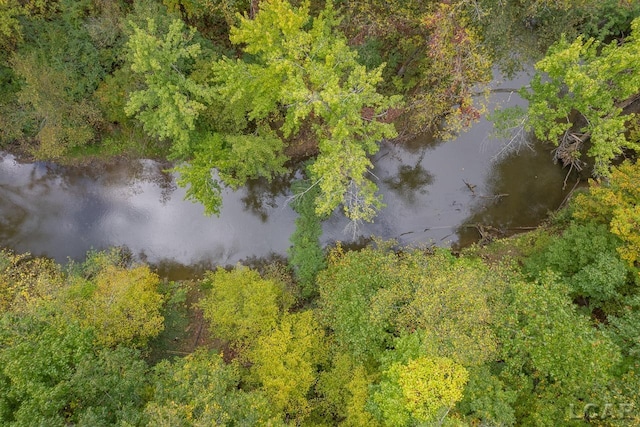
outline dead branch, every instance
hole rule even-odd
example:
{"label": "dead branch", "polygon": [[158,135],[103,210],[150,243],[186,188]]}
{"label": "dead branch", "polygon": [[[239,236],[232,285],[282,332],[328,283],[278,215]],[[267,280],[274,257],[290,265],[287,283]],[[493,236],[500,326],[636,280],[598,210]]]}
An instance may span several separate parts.
{"label": "dead branch", "polygon": [[502,158],[512,153],[518,154],[522,148],[527,148],[531,150],[533,149],[531,143],[527,137],[527,133],[525,129],[525,125],[528,119],[528,115],[524,115],[518,123],[504,131],[512,136],[509,139],[502,147],[492,158],[494,161]]}
{"label": "dead branch", "polygon": [[467,182],[466,180],[462,179],[462,180],[467,187],[474,196],[476,195],[475,190],[475,189],[477,186],[478,185],[473,185]]}
{"label": "dead branch", "polygon": [[571,198],[575,190],[581,181],[579,177],[575,183],[571,190],[570,190],[556,210],[557,211],[561,210]]}
{"label": "dead branch", "polygon": [[553,150],[553,158],[554,162],[562,161],[563,167],[571,166],[570,171],[574,168],[578,171],[581,171],[584,164],[580,159],[581,154],[580,149],[582,145],[590,137],[590,133],[578,134],[578,133],[567,130],[564,134],[557,148]]}
{"label": "dead branch", "polygon": [[505,193],[500,193],[502,194],[488,195],[482,195],[478,196],[481,198],[490,199],[498,199],[509,196],[509,194]]}
{"label": "dead branch", "polygon": [[295,203],[314,187],[321,182],[322,178],[321,178],[317,180],[310,186],[305,190],[299,193],[293,195],[287,198],[285,206],[291,202]]}

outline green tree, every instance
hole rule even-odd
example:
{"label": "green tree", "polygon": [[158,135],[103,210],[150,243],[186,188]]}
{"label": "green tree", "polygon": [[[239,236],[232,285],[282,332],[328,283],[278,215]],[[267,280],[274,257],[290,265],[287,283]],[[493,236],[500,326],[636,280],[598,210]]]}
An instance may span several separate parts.
{"label": "green tree", "polygon": [[596,1],[593,0],[589,1],[582,1],[579,8],[579,13],[582,20],[577,29],[583,34],[594,37],[598,40],[602,41],[614,38],[621,38],[628,34],[631,27],[632,21],[640,15],[640,4],[632,1],[622,0],[612,0]]}
{"label": "green tree", "polygon": [[575,200],[575,209],[573,215],[578,221],[597,221],[608,225],[611,232],[622,240],[623,244],[618,249],[621,258],[627,262],[630,267],[637,266],[640,259],[640,164],[626,162],[613,169],[610,179],[606,182],[591,184],[588,193],[578,195]]}
{"label": "green tree", "polygon": [[205,109],[205,104],[211,95],[208,87],[194,80],[190,75],[196,61],[202,54],[201,45],[192,41],[195,34],[194,28],[187,31],[183,22],[177,19],[172,21],[165,35],[160,35],[155,21],[149,17],[145,30],[134,25],[134,31],[127,44],[132,71],[143,76],[145,88],[130,93],[125,111],[129,115],[135,115],[143,124],[148,133],[160,138],[172,139],[174,152],[179,156],[190,152],[189,142],[196,127],[197,116]]}
{"label": "green tree", "polygon": [[428,354],[446,357],[465,365],[481,364],[495,356],[498,345],[490,324],[494,321],[489,302],[498,297],[505,285],[500,278],[488,271],[479,263],[466,260],[458,260],[441,250],[431,255],[418,250],[406,250],[398,256],[385,247],[379,249],[367,248],[360,251],[344,253],[337,249],[330,255],[328,268],[319,274],[320,314],[323,322],[332,330],[337,343],[350,353],[356,360],[370,362],[379,358],[383,350],[392,346],[392,336],[417,330],[424,332],[423,351]]}
{"label": "green tree", "polygon": [[273,407],[288,418],[300,420],[309,414],[311,408],[307,395],[316,381],[318,367],[325,357],[324,340],[324,335],[315,320],[313,311],[307,311],[283,315],[275,330],[258,337],[253,347],[248,354],[252,363],[251,372],[260,385],[260,389],[267,397]]}
{"label": "green tree", "polygon": [[61,312],[50,307],[29,315],[4,314],[0,320],[0,424],[10,426],[42,425],[59,426],[71,424],[82,425],[110,425],[128,422],[135,425],[139,420],[143,401],[142,396],[145,383],[146,365],[137,352],[126,348],[110,349],[95,349],[93,333],[72,319],[61,316]]}
{"label": "green tree", "polygon": [[2,318],[0,364],[5,385],[2,395],[3,424],[12,422],[16,425],[31,425],[35,424],[64,425],[64,415],[62,410],[69,401],[64,385],[69,381],[74,369],[91,350],[91,335],[74,323],[59,324],[49,325],[41,319],[6,315]]}
{"label": "green tree", "polygon": [[[130,91],[125,111],[142,122],[148,134],[171,141],[171,156],[175,159],[188,162],[179,164],[176,169],[180,175],[177,183],[188,188],[186,198],[203,203],[207,214],[218,214],[221,201],[219,180],[235,188],[245,183],[247,179],[259,176],[271,177],[275,173],[283,172],[284,157],[280,153],[283,144],[266,126],[250,135],[228,134],[229,129],[243,128],[247,121],[242,117],[231,117],[217,110],[223,110],[226,99],[214,100],[215,88],[210,80],[209,62],[212,54],[208,48],[202,47],[203,40],[193,28],[187,29],[181,20],[175,19],[165,26],[157,24],[154,19],[148,18],[146,29],[133,25],[134,31],[127,45],[131,70],[137,75],[142,77],[144,88]],[[213,168],[217,169],[219,177],[214,177]]]}
{"label": "green tree", "polygon": [[[187,20],[195,25],[201,32],[212,32],[211,37],[220,36],[227,37],[229,28],[237,23],[238,15],[248,13],[253,16],[257,12],[258,4],[249,0],[163,0],[163,4],[166,5],[169,11],[179,13]],[[214,22],[218,28],[206,28]]]}
{"label": "green tree", "polygon": [[457,406],[458,410],[470,424],[512,426],[516,424],[515,411],[514,407],[516,402],[517,392],[505,384],[496,374],[492,372],[490,363],[469,369],[469,380],[465,388],[463,397]]}
{"label": "green tree", "polygon": [[640,5],[633,1],[623,0],[477,0],[471,1],[461,0],[452,2],[455,8],[465,11],[469,21],[467,25],[473,28],[481,37],[483,46],[491,57],[494,64],[507,74],[511,74],[542,58],[549,47],[560,39],[563,34],[570,40],[582,34],[586,37],[593,37],[600,41],[622,38],[629,33],[631,21],[640,14]]}
{"label": "green tree", "polygon": [[465,368],[448,358],[432,357],[423,357],[411,360],[405,364],[396,363],[389,367],[383,374],[383,378],[372,396],[372,401],[375,406],[374,410],[378,413],[384,425],[393,426],[402,426],[430,422],[437,422],[441,423],[448,413],[462,397],[464,387],[468,380],[468,373]]}
{"label": "green tree", "polygon": [[39,158],[60,160],[90,144],[98,141],[105,124],[103,117],[93,98],[93,94],[100,82],[115,67],[122,44],[122,33],[117,20],[123,13],[119,7],[100,2],[63,0],[55,1],[38,1],[29,2],[8,2],[8,8],[17,3],[22,3],[19,21],[21,30],[19,40],[7,62],[11,69],[3,83],[16,91],[3,98],[3,122],[8,126],[4,132],[5,142],[20,142]]}
{"label": "green tree", "polygon": [[127,423],[134,425],[140,422],[143,418],[143,407],[146,397],[148,381],[144,380],[148,374],[148,367],[139,351],[125,347],[118,347],[114,349],[101,349],[80,361],[69,380],[68,386],[70,397],[67,406],[69,410],[74,412],[78,425],[90,426],[122,424]]}
{"label": "green tree", "polygon": [[608,313],[615,312],[616,308],[620,303],[628,285],[628,270],[624,262],[618,255],[617,250],[621,242],[616,236],[610,233],[606,225],[592,222],[581,224],[574,222],[564,231],[562,235],[551,240],[546,247],[539,252],[533,254],[524,261],[525,269],[535,278],[544,277],[547,271],[551,271],[557,274],[561,280],[571,288],[573,298],[583,298],[590,308],[603,308]]}
{"label": "green tree", "polygon": [[337,347],[345,350],[359,363],[371,362],[388,346],[391,338],[386,328],[388,319],[376,318],[371,315],[370,308],[371,300],[379,289],[391,287],[394,279],[393,270],[395,255],[386,251],[369,249],[345,253],[339,246],[329,254],[327,269],[318,275],[319,299],[319,315],[323,324],[332,330]]}
{"label": "green tree", "polygon": [[496,329],[501,343],[501,359],[505,362],[498,377],[518,393],[515,408],[517,424],[538,425],[550,425],[566,418],[566,409],[571,404],[597,398],[611,380],[614,369],[621,359],[619,350],[607,333],[593,327],[588,318],[578,313],[570,298],[566,287],[554,281],[551,276],[538,283],[527,283],[514,279],[506,298],[506,310],[502,315],[503,323]]}
{"label": "green tree", "polygon": [[289,262],[302,289],[302,296],[308,298],[317,295],[316,279],[317,273],[326,267],[324,252],[320,243],[322,232],[321,221],[315,211],[315,199],[320,194],[317,186],[311,187],[309,181],[301,181],[292,185],[294,192],[300,187],[300,192],[296,195],[292,205],[299,216],[296,220],[296,228],[290,239],[292,246],[288,249]]}
{"label": "green tree", "polygon": [[370,393],[370,388],[376,374],[369,374],[363,365],[356,362],[346,353],[337,350],[331,361],[331,365],[319,373],[316,388],[316,392],[321,396],[319,408],[325,419],[337,419],[342,420],[340,425],[354,427],[365,425],[374,427],[378,424],[374,417],[366,408]]}
{"label": "green tree", "polygon": [[640,91],[640,19],[636,19],[631,26],[633,32],[620,44],[613,42],[605,46],[590,38],[579,37],[571,43],[564,38],[550,48],[546,56],[536,64],[537,72],[532,81],[530,90],[521,90],[522,96],[529,101],[525,128],[533,130],[538,138],[551,142],[558,147],[555,156],[565,164],[580,168],[582,149],[587,139],[592,143],[586,154],[594,160],[593,174],[597,176],[610,177],[610,163],[625,150],[639,150],[640,146],[625,136],[626,125],[630,118],[623,109],[635,100]]}
{"label": "green tree", "polygon": [[44,19],[51,18],[58,6],[57,1],[38,0],[27,2],[21,2],[17,0],[6,0],[0,3],[0,46],[2,49],[2,55],[14,49],[23,39],[23,25],[26,18],[40,21]]}
{"label": "green tree", "polygon": [[608,316],[608,320],[612,328],[611,329],[614,335],[615,342],[623,349],[624,354],[636,359],[640,353],[640,295],[636,294],[626,300],[624,310],[616,316]]}
{"label": "green tree", "polygon": [[220,355],[210,353],[204,350],[199,350],[185,358],[177,359],[173,362],[162,361],[153,370],[153,396],[144,411],[149,426],[200,426],[223,425],[227,426],[280,425],[278,419],[280,415],[270,406],[264,395],[257,392],[246,392],[239,389],[240,370],[237,364],[225,364]]}
{"label": "green tree", "polygon": [[0,45],[3,51],[11,49],[22,37],[22,27],[20,23],[20,19],[25,12],[23,6],[16,0],[11,1],[3,1],[0,5]]}
{"label": "green tree", "polygon": [[341,203],[348,217],[354,220],[370,220],[380,203],[375,194],[375,185],[366,177],[372,166],[368,156],[377,152],[379,140],[396,136],[393,125],[379,121],[388,109],[397,103],[397,98],[388,98],[378,93],[375,88],[381,81],[382,66],[371,71],[358,63],[357,56],[335,28],[339,20],[330,2],[317,18],[311,19],[307,3],[296,9],[284,0],[264,1],[255,19],[241,18],[239,25],[231,29],[231,41],[237,45],[243,44],[245,54],[251,55],[252,62],[225,59],[215,64],[214,71],[219,87],[219,95],[228,102],[228,114],[241,118],[246,116],[258,129],[282,119],[279,129],[285,139],[296,135],[304,123],[311,124],[317,144],[318,156],[309,168],[311,181],[317,181],[322,193],[317,199],[316,210],[319,215],[328,215]]}
{"label": "green tree", "polygon": [[[402,293],[406,291],[406,285],[397,286],[398,281],[394,281],[395,286],[380,292],[374,301],[373,308],[375,316],[389,316],[396,329],[402,331],[411,331],[417,328],[423,332],[425,337],[424,343],[427,354],[449,358],[458,363],[468,366],[479,365],[491,360],[495,357],[498,345],[497,340],[491,326],[494,321],[493,300],[500,299],[506,285],[499,275],[487,269],[479,262],[455,259],[449,252],[439,251],[429,256],[416,252],[403,261],[408,268],[406,283],[413,287],[408,301]],[[405,305],[396,309],[403,301]]]}
{"label": "green tree", "polygon": [[251,389],[258,390],[269,402],[275,413],[287,418],[301,420],[310,414],[311,405],[307,397],[316,381],[317,372],[326,355],[323,331],[318,325],[311,310],[292,314],[287,311],[294,301],[292,296],[285,289],[285,284],[275,279],[264,279],[255,271],[239,266],[230,271],[221,269],[208,275],[207,281],[211,284],[211,292],[201,303],[205,317],[209,320],[212,335],[229,342],[235,349],[234,357],[248,367],[248,375],[242,380]]}
{"label": "green tree", "polygon": [[224,142],[220,135],[203,135],[198,143],[198,149],[193,155],[189,162],[180,163],[174,170],[179,174],[177,181],[178,185],[187,188],[185,197],[195,202],[201,203],[204,207],[205,214],[219,214],[222,203],[222,198],[221,193],[222,187],[218,180],[216,179],[212,170],[212,165],[218,163],[224,155],[224,151],[223,146]]}
{"label": "green tree", "polygon": [[211,285],[211,293],[200,302],[204,316],[210,323],[210,328],[212,335],[227,341],[240,348],[245,348],[255,343],[258,337],[267,335],[277,327],[281,314],[292,305],[293,299],[286,291],[283,284],[274,280],[262,279],[258,272],[239,266],[229,272],[221,268],[216,271],[207,274],[205,281]]}
{"label": "green tree", "polygon": [[[73,148],[87,145],[96,138],[95,127],[99,126],[102,119],[100,112],[90,100],[84,97],[88,88],[79,87],[78,82],[97,85],[97,80],[91,79],[91,73],[99,70],[89,70],[86,76],[81,77],[67,69],[53,68],[50,63],[62,62],[67,54],[75,57],[92,56],[96,54],[92,46],[86,44],[88,52],[60,52],[52,46],[31,52],[20,53],[14,56],[12,62],[13,70],[23,82],[18,95],[18,103],[26,112],[21,120],[22,136],[35,137],[39,143],[34,152],[39,158],[50,159],[59,159]],[[43,35],[43,39],[50,38],[52,43],[54,39],[64,38],[62,28],[53,28],[50,34]],[[75,64],[79,68],[91,68],[85,64]],[[60,57],[52,57],[52,53],[58,53]],[[98,62],[95,57],[90,60]]]}

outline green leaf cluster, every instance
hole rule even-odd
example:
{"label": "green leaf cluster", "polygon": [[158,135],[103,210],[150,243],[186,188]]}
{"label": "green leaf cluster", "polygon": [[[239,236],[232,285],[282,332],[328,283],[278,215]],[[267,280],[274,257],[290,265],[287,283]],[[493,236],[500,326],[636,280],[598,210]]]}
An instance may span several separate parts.
{"label": "green leaf cluster", "polygon": [[525,267],[536,279],[544,276],[548,270],[557,274],[561,280],[569,286],[573,297],[586,299],[585,303],[591,308],[606,308],[606,312],[615,311],[615,306],[620,303],[627,287],[629,273],[624,261],[619,258],[617,249],[621,244],[620,240],[610,233],[605,225],[591,222],[583,225],[576,223],[571,224],[560,237],[555,239],[546,247],[526,260]]}
{"label": "green leaf cluster", "polygon": [[619,349],[606,332],[594,328],[587,317],[578,313],[568,296],[568,288],[550,278],[537,283],[513,283],[512,297],[506,301],[510,308],[505,317],[507,323],[499,329],[500,338],[503,343],[502,355],[505,365],[498,376],[517,391],[518,395],[515,406],[518,422],[535,425],[542,425],[566,419],[566,407],[575,402],[597,399],[601,392],[613,378],[613,370],[621,360]]}
{"label": "green leaf cluster", "polygon": [[457,260],[441,250],[430,256],[416,250],[397,255],[390,251],[367,248],[357,252],[349,252],[343,255],[338,251],[331,254],[329,268],[318,277],[322,321],[332,330],[337,343],[356,359],[366,363],[379,358],[383,351],[391,346],[394,335],[419,329],[425,334],[424,347],[432,354],[450,358],[466,365],[480,364],[490,358],[496,352],[496,341],[490,328],[491,314],[488,304],[491,296],[489,274],[481,265]]}
{"label": "green leaf cluster", "polygon": [[579,37],[572,42],[563,39],[551,47],[545,57],[536,64],[537,72],[532,81],[530,90],[522,90],[522,94],[529,102],[527,127],[533,130],[538,138],[559,145],[561,149],[571,146],[578,151],[588,138],[591,143],[587,153],[594,161],[593,173],[597,176],[610,177],[610,163],[626,150],[637,151],[640,147],[626,137],[625,132],[629,117],[622,113],[627,100],[640,93],[640,24],[640,20],[635,20],[631,25],[632,32],[621,45],[616,42],[604,45],[592,39]]}
{"label": "green leaf cluster", "polygon": [[128,115],[135,115],[144,125],[147,132],[160,138],[169,138],[173,141],[175,153],[188,152],[190,133],[194,131],[198,115],[205,107],[205,103],[210,96],[208,87],[199,83],[188,77],[193,64],[201,54],[200,44],[191,42],[196,30],[185,31],[185,24],[180,20],[172,20],[166,34],[158,36],[158,29],[154,20],[150,18],[144,30],[134,25],[133,32],[127,44],[130,54],[131,69],[135,73],[143,75],[145,89],[135,91],[130,94],[125,110]]}
{"label": "green leaf cluster", "polygon": [[316,210],[319,215],[328,215],[341,203],[349,218],[370,220],[379,202],[375,194],[375,188],[365,176],[372,166],[367,156],[376,153],[380,139],[395,137],[394,126],[377,119],[398,102],[396,97],[388,98],[378,93],[376,87],[381,81],[382,66],[370,71],[358,63],[357,55],[335,28],[340,21],[330,2],[319,16],[312,19],[307,4],[295,9],[287,1],[275,0],[265,3],[255,19],[241,18],[239,25],[231,30],[230,40],[235,44],[243,44],[244,52],[250,56],[246,61],[225,59],[216,63],[214,67],[215,80],[220,84],[219,95],[227,101],[229,113],[237,116],[238,121],[245,117],[259,126],[266,121],[281,120],[283,124],[279,128],[284,139],[296,135],[305,123],[310,123],[317,143],[318,156],[309,168],[310,180],[319,182],[321,192],[316,201]]}
{"label": "green leaf cluster", "polygon": [[292,185],[297,194],[291,204],[299,215],[296,221],[296,228],[290,239],[292,245],[288,251],[289,261],[301,289],[303,297],[308,298],[317,295],[316,280],[317,273],[326,267],[325,255],[320,243],[322,232],[321,221],[315,211],[315,200],[319,193],[319,187],[311,185],[308,181],[301,181]]}
{"label": "green leaf cluster", "polygon": [[315,313],[311,310],[290,313],[289,309],[295,301],[282,282],[276,279],[264,279],[254,270],[239,267],[231,271],[220,269],[208,276],[212,292],[201,302],[205,318],[210,321],[210,334],[229,343],[234,353],[235,360],[251,366],[242,378],[250,385],[249,390],[255,390],[265,397],[276,414],[298,420],[306,418],[312,409],[307,396],[315,382],[318,367],[326,357],[324,334],[315,318]]}
{"label": "green leaf cluster", "polygon": [[593,181],[588,193],[578,195],[574,203],[575,207],[573,214],[574,218],[580,221],[586,221],[595,220],[608,226],[611,233],[620,238],[623,244],[618,247],[619,256],[631,267],[637,267],[640,259],[640,235],[639,231],[640,211],[638,204],[640,200],[640,164],[626,162],[613,169],[610,180],[598,184]]}
{"label": "green leaf cluster", "polygon": [[128,269],[119,265],[123,258],[101,252],[90,256],[86,263],[71,266],[66,272],[50,260],[3,252],[0,290],[4,302],[0,313],[0,424],[10,426],[33,425],[114,425],[119,424],[140,425],[143,418],[141,410],[145,400],[145,384],[141,381],[148,369],[138,348],[144,347],[148,339],[156,335],[163,326],[163,319],[158,312],[162,301],[155,289],[159,279],[145,266]]}
{"label": "green leaf cluster", "polygon": [[167,360],[161,362],[153,368],[153,397],[144,408],[144,413],[147,419],[148,425],[168,426],[253,425],[279,425],[276,412],[269,406],[265,396],[257,392],[244,392],[238,388],[241,377],[239,365],[235,364],[226,364],[220,355],[211,353],[204,350],[199,350],[188,356],[171,362]]}

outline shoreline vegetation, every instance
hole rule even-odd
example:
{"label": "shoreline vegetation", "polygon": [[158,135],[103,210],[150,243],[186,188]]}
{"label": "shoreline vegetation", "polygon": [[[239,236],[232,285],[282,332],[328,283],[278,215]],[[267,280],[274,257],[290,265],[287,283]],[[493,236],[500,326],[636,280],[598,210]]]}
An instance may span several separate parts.
{"label": "shoreline vegetation", "polygon": [[546,2],[447,1],[387,3],[375,1],[355,4],[344,2],[185,0],[104,1],[100,0],[19,2],[11,0],[0,6],[0,146],[36,159],[70,164],[123,156],[171,160],[190,199],[203,204],[208,215],[220,213],[222,188],[237,188],[256,177],[271,179],[289,172],[306,159],[305,179],[320,190],[313,201],[317,215],[325,217],[339,207],[356,227],[363,221],[372,221],[383,204],[372,175],[371,156],[378,152],[380,140],[402,141],[426,132],[445,140],[466,129],[485,112],[485,98],[494,67],[509,75],[528,63],[537,63],[533,83],[519,92],[530,103],[527,111],[515,108],[496,113],[497,133],[505,136],[505,154],[526,145],[529,133],[555,147],[555,159],[572,170],[592,169],[594,176],[607,177],[611,162],[637,151],[637,115],[621,113],[640,91],[637,25],[640,5],[622,0]]}
{"label": "shoreline vegetation", "polygon": [[[163,280],[147,266],[117,249],[89,253],[85,261],[59,265],[49,260],[3,250],[0,256],[0,417],[4,424],[91,425],[204,425],[216,422],[226,425],[415,425],[432,422],[444,425],[555,425],[640,423],[638,305],[640,278],[637,222],[632,221],[639,195],[640,166],[628,162],[615,169],[607,186],[594,183],[537,229],[461,249],[457,254],[443,248],[401,246],[392,241],[375,240],[363,249],[347,250],[339,244],[308,260],[305,273],[283,260],[253,268],[240,265],[205,271],[201,278],[177,281]],[[636,229],[626,229],[619,224],[635,224]]]}
{"label": "shoreline vegetation", "polygon": [[[305,159],[304,179],[292,183],[292,205],[299,215],[288,259],[254,268],[240,265],[204,271],[202,277],[172,282],[118,248],[88,254],[84,261],[59,265],[49,259],[0,250],[0,424],[8,426],[208,426],[212,425],[381,426],[516,426],[640,425],[640,164],[634,161],[640,148],[640,116],[625,110],[640,94],[640,3],[626,0],[484,0],[321,2],[274,0],[78,0],[29,1],[0,1],[0,142],[2,149],[60,163],[99,162],[124,156],[156,158],[174,162],[188,198],[202,203],[207,214],[219,214],[222,188],[238,188],[254,177],[270,179],[288,173],[299,158]],[[508,150],[518,151],[530,133],[555,148],[555,157],[572,171],[586,169],[595,179],[540,227],[506,239],[487,238],[458,252],[429,246],[410,247],[379,239],[358,250],[320,247],[320,222],[339,207],[355,226],[373,220],[382,205],[369,160],[381,142],[429,132],[444,140],[466,129],[485,112],[480,98],[496,66],[507,75],[529,61],[537,64],[531,84],[519,91],[529,107],[502,110],[493,117]]]}

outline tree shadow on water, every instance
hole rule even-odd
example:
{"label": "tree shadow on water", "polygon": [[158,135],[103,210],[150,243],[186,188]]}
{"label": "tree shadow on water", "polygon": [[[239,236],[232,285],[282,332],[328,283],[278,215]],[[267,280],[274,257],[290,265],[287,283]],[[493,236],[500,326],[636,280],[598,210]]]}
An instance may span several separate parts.
{"label": "tree shadow on water", "polygon": [[525,150],[502,159],[493,166],[483,194],[477,193],[477,202],[464,222],[457,230],[460,245],[464,246],[483,237],[481,229],[490,229],[498,235],[509,235],[536,227],[552,212],[559,208],[570,191],[577,177],[573,173],[568,179],[569,184],[563,190],[563,184],[567,171],[559,165],[553,163],[548,147],[539,144],[532,150]]}
{"label": "tree shadow on water", "polygon": [[245,210],[257,216],[263,223],[267,221],[271,212],[278,207],[277,198],[288,194],[293,174],[286,175],[277,177],[269,181],[263,178],[248,180],[244,188],[245,194],[241,199]]}
{"label": "tree shadow on water", "polygon": [[407,165],[400,165],[396,174],[392,177],[384,179],[383,182],[387,187],[397,193],[401,198],[405,200],[410,204],[414,204],[418,195],[423,195],[427,194],[427,186],[433,183],[434,176],[428,171],[419,162],[413,166]]}

